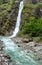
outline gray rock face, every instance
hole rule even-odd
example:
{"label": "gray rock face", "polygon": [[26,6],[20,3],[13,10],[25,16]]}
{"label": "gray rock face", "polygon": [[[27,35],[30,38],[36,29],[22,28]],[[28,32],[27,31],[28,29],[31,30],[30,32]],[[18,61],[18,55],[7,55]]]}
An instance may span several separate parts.
{"label": "gray rock face", "polygon": [[37,3],[37,0],[32,0],[33,5],[34,4]]}
{"label": "gray rock face", "polygon": [[28,4],[29,3],[33,3],[34,4],[38,2],[42,2],[42,0],[24,0],[24,3]]}
{"label": "gray rock face", "polygon": [[25,4],[26,2],[27,4],[32,2],[30,1],[32,0],[23,0]]}

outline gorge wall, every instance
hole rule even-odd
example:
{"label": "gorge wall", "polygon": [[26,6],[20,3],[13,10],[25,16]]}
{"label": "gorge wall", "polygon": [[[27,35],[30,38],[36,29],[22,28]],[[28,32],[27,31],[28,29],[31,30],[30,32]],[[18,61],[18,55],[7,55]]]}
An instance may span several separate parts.
{"label": "gorge wall", "polygon": [[[19,8],[19,4],[21,0],[10,0],[10,2],[9,3],[5,3],[3,4],[2,5],[0,4],[0,35],[11,35],[13,30],[14,30],[15,27],[16,21],[17,20],[17,15],[18,15],[18,8]],[[41,17],[42,18],[42,0],[23,0],[24,1],[24,8],[23,7],[22,18],[21,19],[22,22],[21,22],[20,30],[22,30],[22,32],[25,32],[23,31],[23,28],[25,28],[24,25],[28,22],[29,22],[29,18],[31,17],[31,18],[33,17],[38,20],[38,18],[40,18]],[[35,34],[37,31],[34,33],[32,30],[33,33]],[[37,34],[39,34],[40,33],[40,31]],[[28,32],[25,33],[28,34]],[[34,4],[36,4],[34,5]],[[24,17],[24,16],[26,16]],[[41,29],[39,28],[39,29]],[[30,33],[30,31],[29,32]],[[42,33],[42,31],[41,32]],[[30,35],[32,34],[32,33]],[[9,0],[8,0],[9,1]],[[40,25],[41,26],[41,25]],[[38,26],[39,27],[39,26]],[[29,28],[29,27],[28,27]]]}
{"label": "gorge wall", "polygon": [[10,0],[10,1],[6,3],[4,1],[4,5],[3,3],[1,4],[0,5],[0,34],[3,35],[10,35],[15,27],[15,25],[17,18],[18,10],[19,6],[19,2],[15,2],[15,0]]}

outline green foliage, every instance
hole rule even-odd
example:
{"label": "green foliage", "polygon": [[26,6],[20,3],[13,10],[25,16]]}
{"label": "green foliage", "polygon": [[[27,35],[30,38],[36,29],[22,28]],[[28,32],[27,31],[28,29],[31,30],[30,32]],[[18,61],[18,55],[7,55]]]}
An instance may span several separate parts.
{"label": "green foliage", "polygon": [[[23,10],[24,15],[26,13],[28,13],[26,14],[30,16],[33,15],[37,17],[40,17],[41,15],[40,9],[42,9],[42,3],[36,3],[38,4],[33,5],[35,4],[25,4]],[[26,17],[26,16],[25,15],[25,17]]]}
{"label": "green foliage", "polygon": [[9,2],[11,5],[14,4],[14,0],[10,0],[10,2]]}
{"label": "green foliage", "polygon": [[39,3],[35,4],[25,4],[23,9],[22,16],[22,21],[21,30],[22,30],[20,35],[24,36],[22,35],[26,35],[29,36],[27,35],[32,36],[42,36],[42,14],[40,10],[42,9],[42,3]]}
{"label": "green foliage", "polygon": [[4,4],[5,2],[5,0],[0,0],[0,4]]}
{"label": "green foliage", "polygon": [[42,36],[42,18],[37,19],[34,17],[30,17],[28,22],[26,22],[22,29],[22,34],[29,34],[31,36]]}
{"label": "green foliage", "polygon": [[41,42],[42,41],[42,37],[33,37],[33,40],[37,42]]}
{"label": "green foliage", "polygon": [[[7,3],[5,3],[5,0],[0,0],[0,34],[1,34],[5,35],[6,31],[7,33],[10,26],[10,22],[9,24],[10,20],[10,15],[9,16],[6,14],[10,14],[10,13],[14,4],[15,4],[14,1],[15,0],[11,0]],[[3,3],[2,4],[2,2],[3,2]]]}

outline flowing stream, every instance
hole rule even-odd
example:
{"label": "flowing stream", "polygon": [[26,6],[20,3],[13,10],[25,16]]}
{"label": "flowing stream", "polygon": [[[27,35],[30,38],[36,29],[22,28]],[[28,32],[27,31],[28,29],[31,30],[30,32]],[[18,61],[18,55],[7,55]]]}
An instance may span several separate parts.
{"label": "flowing stream", "polygon": [[31,50],[30,49],[28,54],[27,51],[27,50],[22,51],[21,48],[20,48],[13,42],[11,38],[15,37],[17,34],[19,30],[20,23],[21,19],[21,14],[23,7],[23,1],[20,2],[18,17],[17,16],[17,20],[15,30],[13,31],[13,35],[9,37],[0,36],[0,40],[3,41],[4,47],[3,51],[8,54],[11,58],[12,60],[16,62],[16,65],[41,65],[37,59],[35,57]]}

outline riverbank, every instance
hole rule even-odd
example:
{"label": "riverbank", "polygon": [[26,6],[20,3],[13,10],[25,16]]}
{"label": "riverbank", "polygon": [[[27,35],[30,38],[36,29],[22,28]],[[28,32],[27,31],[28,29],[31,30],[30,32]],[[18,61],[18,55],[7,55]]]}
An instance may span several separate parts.
{"label": "riverbank", "polygon": [[[36,42],[31,39],[18,37],[16,37],[12,39],[15,44],[20,48],[23,50],[21,51],[26,51],[26,53],[30,53],[29,52],[30,49],[33,53],[35,57],[36,55],[36,59],[42,63],[42,42]],[[1,45],[3,49],[3,42],[0,41],[0,47],[1,49]],[[4,55],[5,54],[7,56],[6,59],[8,56],[8,55],[4,53],[2,52],[3,54]],[[8,58],[10,61],[11,57],[10,59]],[[2,51],[2,48],[1,50]],[[10,56],[9,55],[9,57],[10,57]]]}
{"label": "riverbank", "polygon": [[38,42],[34,41],[30,38],[31,39],[25,38],[18,37],[11,39],[15,42],[14,43],[18,45],[18,47],[19,47],[24,50],[28,49],[26,50],[31,49],[29,50],[33,51],[34,54],[39,61],[41,61],[42,59],[42,42]]}

